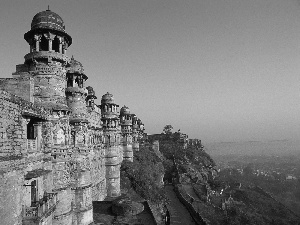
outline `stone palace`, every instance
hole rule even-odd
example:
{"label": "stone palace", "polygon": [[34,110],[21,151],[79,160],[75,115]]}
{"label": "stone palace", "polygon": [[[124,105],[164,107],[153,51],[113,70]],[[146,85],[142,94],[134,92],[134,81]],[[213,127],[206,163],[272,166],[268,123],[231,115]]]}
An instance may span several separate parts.
{"label": "stone palace", "polygon": [[92,87],[86,87],[85,83],[88,78],[81,63],[67,56],[67,50],[72,43],[72,37],[66,33],[64,23],[61,17],[48,9],[38,13],[34,17],[31,24],[31,29],[23,36],[30,48],[29,53],[24,56],[24,63],[16,66],[16,72],[12,74],[12,78],[0,78],[0,224],[7,225],[33,224],[38,225],[80,225],[93,223],[93,201],[102,201],[108,197],[116,197],[120,195],[120,166],[123,160],[132,161],[134,152],[139,150],[139,140],[144,134],[144,124],[125,106],[118,111],[119,106],[115,103],[113,95],[109,93],[104,94],[101,99],[101,105],[97,105],[94,101],[97,97]]}

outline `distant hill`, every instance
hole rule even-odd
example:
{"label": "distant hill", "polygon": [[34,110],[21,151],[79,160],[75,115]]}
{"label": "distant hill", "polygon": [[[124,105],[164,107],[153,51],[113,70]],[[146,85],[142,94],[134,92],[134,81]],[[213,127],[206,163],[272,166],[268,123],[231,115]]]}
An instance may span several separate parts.
{"label": "distant hill", "polygon": [[280,155],[299,154],[300,150],[300,141],[284,140],[273,140],[271,141],[259,141],[237,142],[223,142],[205,143],[206,151],[212,156],[227,155],[231,154],[250,155]]}

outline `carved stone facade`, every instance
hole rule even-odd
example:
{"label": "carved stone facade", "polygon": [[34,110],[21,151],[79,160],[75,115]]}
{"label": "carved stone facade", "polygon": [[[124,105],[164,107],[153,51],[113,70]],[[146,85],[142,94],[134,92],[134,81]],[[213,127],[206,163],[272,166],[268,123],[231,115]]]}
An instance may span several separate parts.
{"label": "carved stone facade", "polygon": [[133,148],[132,143],[133,145],[132,138],[132,122],[133,114],[131,114],[129,108],[125,106],[123,106],[120,111],[120,117],[122,136],[123,156],[124,160],[133,162]]}
{"label": "carved stone facade", "polygon": [[[31,24],[31,29],[24,36],[30,47],[30,52],[24,56],[25,62],[17,66],[12,78],[0,79],[0,201],[0,213],[1,223],[8,225],[33,224],[56,225],[84,225],[93,223],[93,201],[102,201],[107,197],[116,197],[120,195],[120,168],[123,158],[132,162],[133,156],[133,143],[138,150],[138,141],[141,134],[141,122],[134,120],[131,114],[120,116],[112,95],[108,93],[102,96],[101,105],[95,104],[96,95],[92,87],[85,87],[86,76],[82,64],[66,55],[67,48],[72,44],[72,37],[65,32],[65,28],[62,18],[51,10],[46,10],[35,15]],[[131,135],[132,122],[136,125],[135,136]],[[121,132],[120,118],[124,127]]]}

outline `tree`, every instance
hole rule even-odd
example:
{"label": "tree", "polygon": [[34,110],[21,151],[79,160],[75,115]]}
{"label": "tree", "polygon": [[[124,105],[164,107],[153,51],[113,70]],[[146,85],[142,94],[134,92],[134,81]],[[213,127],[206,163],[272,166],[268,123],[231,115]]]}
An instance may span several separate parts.
{"label": "tree", "polygon": [[164,133],[169,135],[172,134],[173,126],[171,125],[166,125],[163,130],[163,134]]}

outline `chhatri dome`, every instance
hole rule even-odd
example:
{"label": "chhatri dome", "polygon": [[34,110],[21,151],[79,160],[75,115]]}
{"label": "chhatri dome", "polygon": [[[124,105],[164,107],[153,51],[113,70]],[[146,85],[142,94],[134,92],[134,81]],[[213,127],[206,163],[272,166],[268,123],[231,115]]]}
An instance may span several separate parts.
{"label": "chhatri dome", "polygon": [[72,42],[72,37],[65,32],[65,27],[64,22],[60,16],[54,12],[51,11],[48,6],[48,9],[44,11],[37,13],[33,18],[31,24],[31,30],[27,32],[24,36],[25,40],[27,40],[35,33],[43,33],[46,31],[50,31],[56,34],[60,35],[65,36],[68,41],[68,46],[70,46]]}
{"label": "chhatri dome", "polygon": [[114,99],[113,95],[108,92],[102,96],[101,103],[104,104],[116,104],[114,103]]}
{"label": "chhatri dome", "polygon": [[63,21],[61,17],[57,14],[48,9],[48,10],[37,13],[33,18],[32,22],[31,23],[31,30],[39,28],[50,29],[58,30],[64,32],[65,32],[65,26]]}
{"label": "chhatri dome", "polygon": [[128,107],[124,105],[120,110],[120,115],[130,115],[130,111]]}
{"label": "chhatri dome", "polygon": [[68,71],[68,73],[72,73],[84,75],[83,76],[86,81],[87,77],[84,72],[84,69],[82,63],[78,62],[80,61],[75,60],[73,56],[72,56],[67,69]]}

